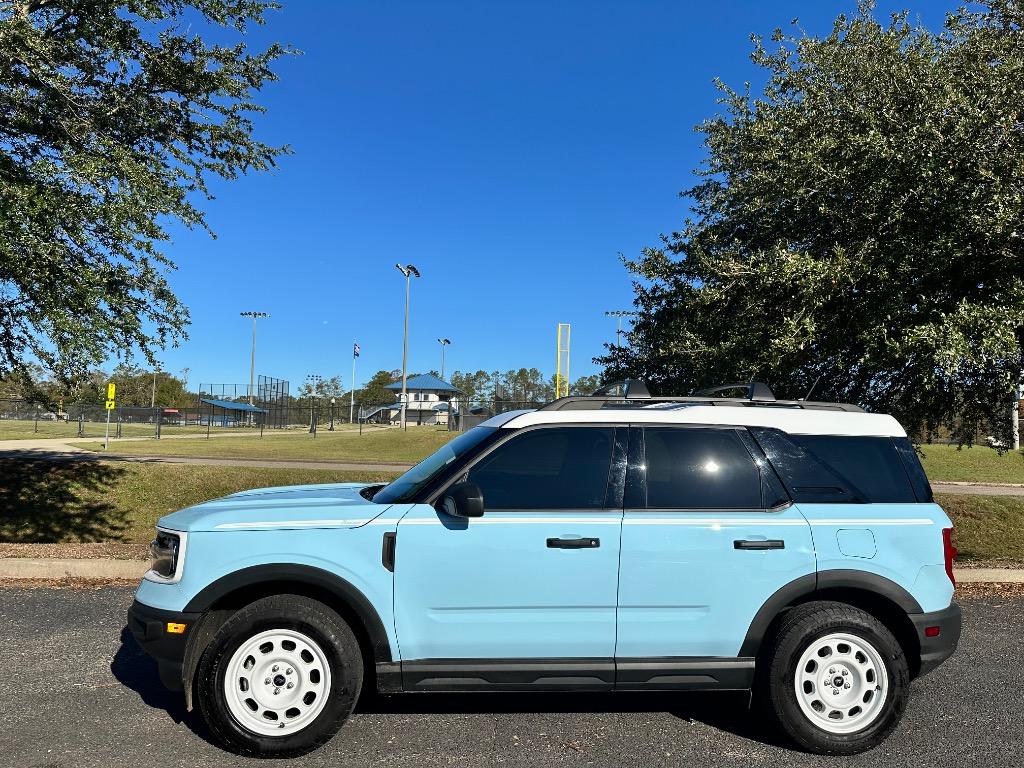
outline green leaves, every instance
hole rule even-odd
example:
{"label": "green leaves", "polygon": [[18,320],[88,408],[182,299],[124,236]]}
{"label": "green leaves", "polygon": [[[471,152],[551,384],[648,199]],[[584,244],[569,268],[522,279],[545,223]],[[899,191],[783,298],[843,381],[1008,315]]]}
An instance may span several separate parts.
{"label": "green leaves", "polygon": [[904,13],[881,25],[865,3],[854,17],[840,17],[827,38],[776,35],[769,44],[756,39],[752,60],[767,70],[768,83],[759,95],[721,87],[723,113],[702,123],[707,152],[700,183],[685,193],[692,200],[693,220],[627,266],[642,279],[635,289],[638,315],[627,349],[612,347],[603,361],[610,377],[645,376],[665,391],[685,391],[722,381],[754,377],[769,381],[781,396],[802,397],[816,380],[815,397],[850,401],[893,413],[924,436],[941,422],[967,442],[978,433],[1004,435],[1009,427],[1009,389],[1020,379],[1024,316],[1024,226],[1024,103],[1019,88],[1024,67],[1023,14],[1018,0],[997,0],[978,12],[957,11],[939,34],[910,25]]}
{"label": "green leaves", "polygon": [[275,44],[263,52],[250,52],[245,45],[211,45],[191,31],[196,13],[210,23],[244,32],[250,24],[261,24],[274,3],[242,0],[0,0],[0,377],[22,371],[34,360],[69,382],[112,355],[127,358],[139,350],[152,364],[155,350],[184,338],[189,315],[174,295],[167,278],[174,265],[161,251],[171,219],[190,227],[206,227],[200,205],[210,177],[235,178],[241,173],[270,169],[285,150],[254,140],[251,116],[263,110],[252,99],[265,82],[276,80],[270,65],[289,50]]}

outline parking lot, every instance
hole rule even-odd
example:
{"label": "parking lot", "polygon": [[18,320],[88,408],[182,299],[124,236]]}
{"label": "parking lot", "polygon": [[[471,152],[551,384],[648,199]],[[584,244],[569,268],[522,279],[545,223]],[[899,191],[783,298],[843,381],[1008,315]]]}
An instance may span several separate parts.
{"label": "parking lot", "polygon": [[[288,764],[315,766],[468,766],[500,764],[514,766],[820,766],[1020,766],[1024,734],[1024,704],[1018,692],[1024,684],[1024,660],[1020,651],[1022,598],[986,597],[963,600],[966,624],[960,651],[949,663],[914,685],[908,713],[896,734],[872,753],[849,759],[817,758],[782,747],[745,709],[745,697],[733,694],[611,695],[454,695],[426,694],[364,698],[355,716],[326,748]],[[123,586],[97,589],[0,589],[4,658],[0,680],[0,763],[12,766],[225,766],[246,763],[207,742],[197,718],[184,712],[182,697],[162,690],[154,666],[124,630],[124,618],[133,591]]]}

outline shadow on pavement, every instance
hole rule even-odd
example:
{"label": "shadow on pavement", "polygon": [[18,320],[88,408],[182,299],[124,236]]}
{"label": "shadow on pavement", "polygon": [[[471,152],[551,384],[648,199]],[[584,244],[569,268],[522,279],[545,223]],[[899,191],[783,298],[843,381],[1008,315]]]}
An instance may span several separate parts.
{"label": "shadow on pavement", "polygon": [[184,695],[179,691],[171,691],[165,688],[160,680],[156,662],[143,651],[134,638],[129,628],[125,626],[121,633],[121,644],[114,656],[110,668],[113,675],[121,684],[139,694],[143,703],[152,708],[165,710],[175,723],[184,725],[206,741],[210,741],[203,720],[197,711],[190,712],[186,711]]}
{"label": "shadow on pavement", "polygon": [[[666,712],[683,720],[700,722],[738,736],[765,744],[789,748],[788,742],[768,727],[748,705],[749,695],[741,692],[677,693],[419,693],[386,695],[364,692],[356,708],[356,714],[420,714],[615,713],[651,713]],[[206,741],[211,741],[198,711],[186,712],[183,693],[167,690],[160,682],[156,664],[137,644],[127,626],[121,633],[121,644],[111,664],[111,670],[117,681],[139,694],[145,705],[166,711],[175,722],[186,726]]]}
{"label": "shadow on pavement", "polygon": [[791,745],[749,706],[749,694],[744,692],[591,693],[416,693],[387,695],[363,694],[356,710],[357,714],[496,714],[531,713],[557,714],[562,713],[651,713],[666,712],[683,720],[700,722],[735,735],[769,745],[791,749]]}
{"label": "shadow on pavement", "polygon": [[0,458],[0,541],[44,543],[67,541],[98,541],[116,539],[127,527],[123,513],[107,500],[107,493],[125,472],[122,468],[95,462]]}

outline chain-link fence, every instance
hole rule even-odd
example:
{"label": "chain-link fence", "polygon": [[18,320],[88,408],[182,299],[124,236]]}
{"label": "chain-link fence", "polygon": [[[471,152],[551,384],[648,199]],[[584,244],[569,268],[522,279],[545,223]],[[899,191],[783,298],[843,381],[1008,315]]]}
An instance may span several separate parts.
{"label": "chain-link fence", "polygon": [[[256,432],[293,430],[330,431],[378,426],[401,426],[401,405],[397,398],[384,402],[354,402],[341,398],[315,397],[262,399],[250,406],[241,396],[237,402],[217,400],[215,404],[203,401],[188,407],[120,407],[107,411],[102,404],[60,404],[54,407],[16,399],[0,399],[0,439],[32,437],[102,438],[108,429],[111,437],[150,437],[158,439],[170,435],[209,436],[231,430]],[[410,393],[406,411],[406,426],[459,431],[467,430],[495,415],[514,410],[540,407],[540,402],[486,398],[439,400],[426,394]]]}

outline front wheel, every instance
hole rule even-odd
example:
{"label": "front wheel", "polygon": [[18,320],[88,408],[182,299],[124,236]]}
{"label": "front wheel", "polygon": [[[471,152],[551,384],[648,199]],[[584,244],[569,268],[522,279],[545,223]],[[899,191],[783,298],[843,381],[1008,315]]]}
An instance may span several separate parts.
{"label": "front wheel", "polygon": [[289,757],[307,753],[331,739],[351,712],[361,688],[363,674],[362,659],[358,642],[350,627],[334,612],[316,600],[294,595],[277,595],[259,600],[235,613],[216,634],[200,661],[196,692],[200,709],[213,735],[225,747],[238,754],[263,757]]}
{"label": "front wheel", "polygon": [[800,747],[821,754],[856,754],[872,748],[884,740],[899,723],[906,705],[910,671],[902,648],[888,629],[870,614],[846,604],[833,602],[815,602],[796,607],[783,617],[771,647],[766,654],[767,669],[759,681],[762,704],[781,727]]}

